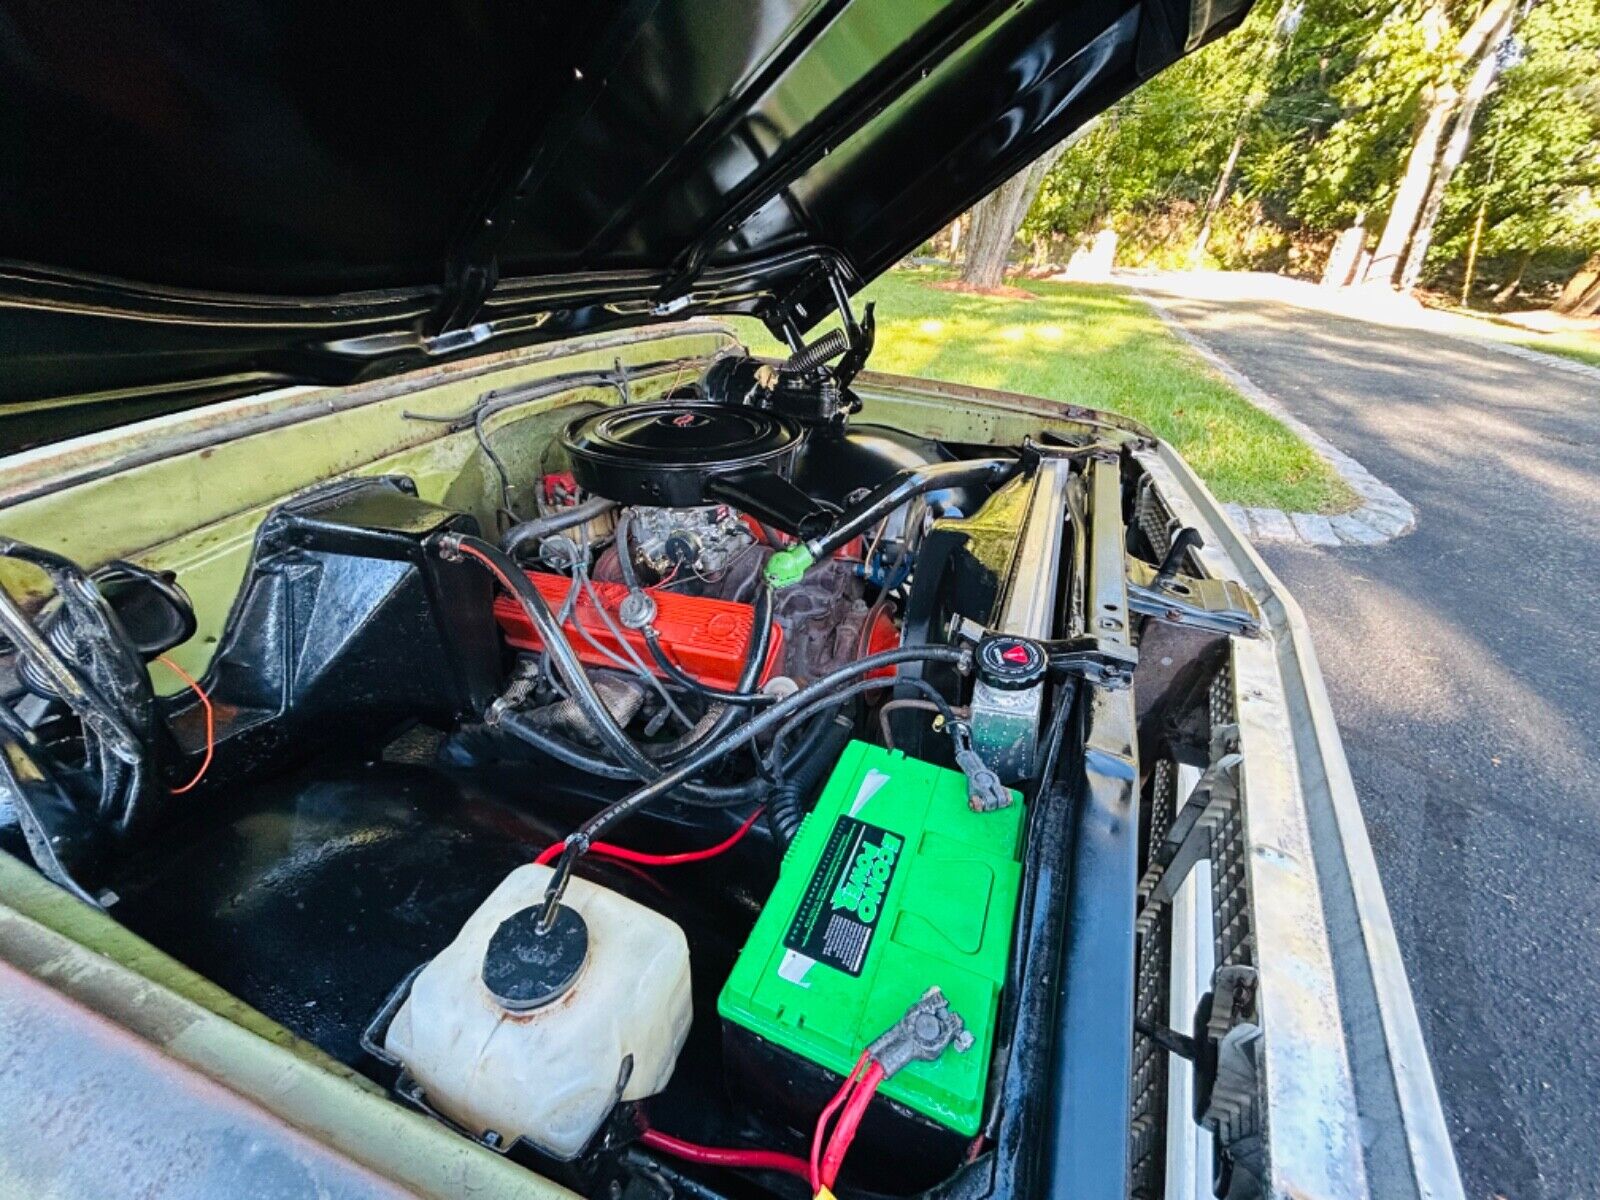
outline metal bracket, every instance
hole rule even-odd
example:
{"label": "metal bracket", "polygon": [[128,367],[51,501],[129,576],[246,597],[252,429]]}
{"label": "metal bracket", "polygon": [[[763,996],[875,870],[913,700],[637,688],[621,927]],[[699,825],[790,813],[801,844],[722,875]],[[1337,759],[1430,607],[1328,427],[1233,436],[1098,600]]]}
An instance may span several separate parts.
{"label": "metal bracket", "polygon": [[850,346],[832,372],[840,391],[845,390],[864,366],[875,345],[875,306],[871,303],[866,304],[861,322],[856,320],[850,305],[850,297],[839,264],[835,260],[828,273],[829,284]]}
{"label": "metal bracket", "polygon": [[[1129,686],[1138,660],[1137,650],[1114,643],[1108,644],[1097,638],[1083,638],[1035,641],[1046,656],[1050,674],[1056,677],[1074,677],[1113,690],[1122,690]],[[975,646],[985,638],[1016,635],[1002,634],[968,618],[958,616],[951,622],[949,630],[952,640]]]}
{"label": "metal bracket", "polygon": [[[498,261],[491,250],[478,251],[474,248],[448,264],[440,303],[424,322],[423,333],[426,338],[435,340],[463,331],[473,323],[499,279]],[[464,257],[468,252],[478,256],[470,258]]]}
{"label": "metal bracket", "polygon": [[[413,1077],[403,1061],[389,1050],[385,1044],[388,1031],[410,994],[415,983],[431,960],[425,960],[410,971],[394,988],[359,1036],[358,1043],[363,1051],[386,1069],[390,1090],[405,1103],[470,1141],[501,1155],[508,1155],[527,1147],[557,1161],[574,1161],[588,1151],[588,1146],[573,1156],[560,1156],[523,1134],[509,1140],[495,1130],[486,1130],[480,1136],[436,1108],[428,1098],[420,1082]],[[620,1102],[632,1073],[633,1059],[630,1054],[623,1059],[612,1099],[613,1108]]]}
{"label": "metal bracket", "polygon": [[1263,1029],[1254,1019],[1258,977],[1255,968],[1241,964],[1220,967],[1213,978],[1212,989],[1202,1000],[1195,1018],[1196,1039],[1204,1039],[1203,1071],[1199,1071],[1195,1099],[1195,1119],[1216,1133],[1224,1150],[1259,1130],[1261,1099],[1259,1063]]}
{"label": "metal bracket", "polygon": [[1084,638],[1043,643],[1052,675],[1075,677],[1111,690],[1123,690],[1131,685],[1133,673],[1138,663],[1138,652],[1131,647],[1095,638]]}
{"label": "metal bracket", "polygon": [[1193,577],[1155,567],[1130,555],[1126,560],[1128,606],[1130,613],[1170,623],[1231,635],[1258,637],[1263,626],[1260,610],[1246,590],[1235,581]]}

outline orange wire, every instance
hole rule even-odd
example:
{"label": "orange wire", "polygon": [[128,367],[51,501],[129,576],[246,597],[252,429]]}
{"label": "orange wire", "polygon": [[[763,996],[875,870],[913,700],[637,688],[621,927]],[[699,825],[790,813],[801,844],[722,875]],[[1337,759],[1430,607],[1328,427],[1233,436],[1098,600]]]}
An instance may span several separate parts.
{"label": "orange wire", "polygon": [[214,752],[215,730],[214,710],[211,700],[205,691],[193,677],[168,656],[162,655],[156,660],[177,675],[195,694],[203,708],[205,720],[206,747],[203,760],[194,776],[184,785],[169,789],[175,795],[186,793],[198,785],[211,765]]}

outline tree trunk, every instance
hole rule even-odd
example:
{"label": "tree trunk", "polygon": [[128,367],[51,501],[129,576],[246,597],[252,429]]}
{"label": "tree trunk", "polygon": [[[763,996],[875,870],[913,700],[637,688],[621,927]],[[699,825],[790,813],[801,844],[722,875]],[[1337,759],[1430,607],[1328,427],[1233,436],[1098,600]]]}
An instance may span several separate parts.
{"label": "tree trunk", "polygon": [[[1416,228],[1422,208],[1430,192],[1443,137],[1460,101],[1460,95],[1450,82],[1429,86],[1424,97],[1425,113],[1413,142],[1402,177],[1364,281],[1393,287],[1407,247]],[[1458,63],[1472,63],[1483,53],[1491,35],[1505,19],[1512,0],[1490,0],[1455,47],[1454,56]]]}
{"label": "tree trunk", "polygon": [[1065,147],[1058,146],[1048,151],[977,204],[972,211],[972,222],[966,238],[967,249],[960,280],[964,286],[976,289],[992,289],[1001,286],[1012,244],[1049,170]]}
{"label": "tree trunk", "polygon": [[1454,90],[1430,88],[1426,104],[1426,114],[1414,140],[1400,184],[1397,190],[1377,246],[1367,269],[1365,282],[1392,287],[1405,249],[1428,191],[1439,144],[1456,103]]}
{"label": "tree trunk", "polygon": [[1461,301],[1462,306],[1469,306],[1476,265],[1487,216],[1488,199],[1486,194],[1480,202],[1469,244],[1464,268]]}
{"label": "tree trunk", "polygon": [[1199,266],[1210,236],[1213,221],[1227,195],[1235,168],[1245,140],[1243,121],[1236,135],[1212,195],[1209,200],[1204,213],[1202,224],[1190,254],[1192,265]]}
{"label": "tree trunk", "polygon": [[1491,305],[1498,306],[1509,301],[1519,287],[1524,273],[1532,258],[1532,250],[1525,249],[1520,251],[1514,265],[1502,287],[1491,298]]}
{"label": "tree trunk", "polygon": [[1567,283],[1553,307],[1556,312],[1578,317],[1600,315],[1600,252],[1596,252],[1574,275]]}
{"label": "tree trunk", "polygon": [[1399,279],[1400,290],[1408,292],[1415,287],[1420,277],[1446,191],[1468,148],[1478,108],[1499,74],[1502,47],[1513,31],[1517,9],[1508,7],[1504,10],[1499,23],[1485,39],[1483,54],[1461,98],[1450,137],[1434,170],[1432,182],[1419,216]]}

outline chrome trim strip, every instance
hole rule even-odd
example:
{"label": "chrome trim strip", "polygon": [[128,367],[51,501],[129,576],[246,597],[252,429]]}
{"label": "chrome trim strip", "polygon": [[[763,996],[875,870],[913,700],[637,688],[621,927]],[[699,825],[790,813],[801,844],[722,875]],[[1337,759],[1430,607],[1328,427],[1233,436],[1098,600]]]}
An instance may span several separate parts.
{"label": "chrome trim strip", "polygon": [[[1171,908],[1171,970],[1168,1025],[1175,1030],[1186,1032],[1201,998],[1209,986],[1215,970],[1211,861],[1201,858],[1179,886]],[[1166,1170],[1164,1200],[1213,1200],[1212,1181],[1214,1166],[1213,1134],[1194,1119],[1194,1071],[1191,1062],[1169,1054],[1166,1126]],[[1201,772],[1195,767],[1179,766],[1176,791],[1179,801],[1190,793]]]}

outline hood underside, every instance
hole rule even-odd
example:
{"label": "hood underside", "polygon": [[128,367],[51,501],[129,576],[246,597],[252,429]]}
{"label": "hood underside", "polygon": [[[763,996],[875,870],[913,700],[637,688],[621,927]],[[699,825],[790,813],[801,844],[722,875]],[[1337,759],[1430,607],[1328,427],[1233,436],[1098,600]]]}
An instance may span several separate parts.
{"label": "hood underside", "polygon": [[189,8],[82,0],[0,0],[0,348],[0,449],[18,448],[280,382],[339,383],[437,360],[697,312],[752,313],[777,330],[805,331],[831,311],[830,276],[854,292],[1017,169],[1154,73],[1240,20],[1249,0],[1190,6],[1182,0],[644,0],[550,4],[466,0],[411,6],[253,2]]}

